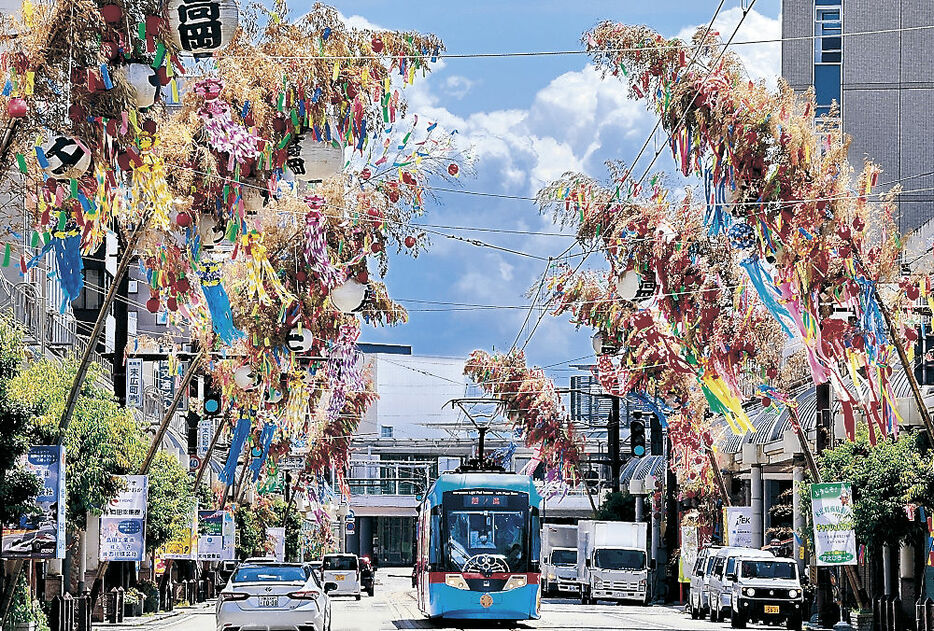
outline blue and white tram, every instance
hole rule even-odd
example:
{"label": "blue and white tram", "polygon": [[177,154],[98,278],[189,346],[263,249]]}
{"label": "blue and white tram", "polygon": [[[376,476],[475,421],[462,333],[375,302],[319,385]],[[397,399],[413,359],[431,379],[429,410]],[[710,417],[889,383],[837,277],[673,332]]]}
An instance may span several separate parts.
{"label": "blue and white tram", "polygon": [[529,476],[497,472],[443,473],[429,490],[419,507],[415,574],[419,609],[430,618],[513,620],[539,619],[540,615],[540,524],[539,513],[542,499]]}

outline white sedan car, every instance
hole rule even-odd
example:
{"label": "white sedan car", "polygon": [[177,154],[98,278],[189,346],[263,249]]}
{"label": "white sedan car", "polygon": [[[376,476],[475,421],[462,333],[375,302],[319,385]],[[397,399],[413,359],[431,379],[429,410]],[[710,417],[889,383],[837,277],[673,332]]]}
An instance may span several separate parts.
{"label": "white sedan car", "polygon": [[216,610],[216,631],[331,631],[331,605],[327,593],[337,588],[337,584],[327,583],[322,586],[318,576],[299,564],[271,563],[254,563],[246,562],[237,567],[229,582],[218,595]]}

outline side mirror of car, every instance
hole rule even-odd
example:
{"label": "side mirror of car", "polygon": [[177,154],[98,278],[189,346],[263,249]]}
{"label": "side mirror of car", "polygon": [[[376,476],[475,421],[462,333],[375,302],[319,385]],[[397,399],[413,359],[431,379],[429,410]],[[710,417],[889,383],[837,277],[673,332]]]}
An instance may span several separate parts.
{"label": "side mirror of car", "polygon": [[324,591],[326,594],[336,590],[338,589],[338,587],[337,583],[333,582],[326,582],[324,585]]}

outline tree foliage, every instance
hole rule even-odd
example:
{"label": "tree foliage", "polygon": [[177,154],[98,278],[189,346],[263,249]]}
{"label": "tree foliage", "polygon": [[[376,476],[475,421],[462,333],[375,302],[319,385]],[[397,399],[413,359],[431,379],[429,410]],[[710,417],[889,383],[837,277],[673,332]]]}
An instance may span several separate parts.
{"label": "tree foliage", "polygon": [[[912,502],[923,505],[929,510],[934,506],[934,470],[931,452],[923,452],[924,438],[917,433],[902,431],[898,438],[881,440],[873,447],[870,443],[867,432],[863,430],[854,442],[846,441],[834,448],[824,451],[819,458],[819,467],[824,480],[852,482],[857,541],[876,550],[883,544],[897,545],[922,533],[921,522],[908,520],[905,505]],[[810,516],[810,499],[804,488],[805,514]]]}
{"label": "tree foliage", "polygon": [[37,478],[24,470],[19,463],[21,457],[28,452],[29,445],[29,415],[22,405],[9,397],[9,382],[19,371],[22,360],[23,343],[21,329],[10,319],[4,315],[0,320],[0,523],[4,524],[16,521],[18,517],[35,509],[34,499],[38,492],[40,485]]}
{"label": "tree foliage", "polygon": [[635,508],[636,500],[634,496],[627,493],[615,492],[607,495],[604,501],[599,508],[596,514],[596,519],[600,520],[615,521],[635,521]]}
{"label": "tree foliage", "polygon": [[148,511],[146,525],[146,541],[147,549],[152,552],[169,541],[186,533],[190,527],[192,512],[195,508],[195,498],[191,488],[191,480],[187,472],[175,457],[161,450],[156,455],[149,471]]}

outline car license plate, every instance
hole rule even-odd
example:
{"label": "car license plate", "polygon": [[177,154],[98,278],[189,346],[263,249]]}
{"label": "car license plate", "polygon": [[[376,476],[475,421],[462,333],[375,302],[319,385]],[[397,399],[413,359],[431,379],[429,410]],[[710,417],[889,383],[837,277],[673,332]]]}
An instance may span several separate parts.
{"label": "car license plate", "polygon": [[769,614],[776,614],[780,613],[780,607],[776,605],[764,605],[764,613]]}
{"label": "car license plate", "polygon": [[345,574],[336,574],[335,577],[336,580],[341,581],[345,580],[346,576]]}
{"label": "car license plate", "polygon": [[259,607],[278,607],[278,596],[259,596]]}

